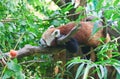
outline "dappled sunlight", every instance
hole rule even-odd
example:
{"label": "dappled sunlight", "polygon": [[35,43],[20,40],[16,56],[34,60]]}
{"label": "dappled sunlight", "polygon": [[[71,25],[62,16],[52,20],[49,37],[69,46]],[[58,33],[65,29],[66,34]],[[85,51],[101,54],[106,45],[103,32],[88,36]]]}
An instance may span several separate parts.
{"label": "dappled sunlight", "polygon": [[[33,6],[28,3],[26,4],[28,5],[26,5],[28,9],[29,9],[31,13],[34,13],[34,15],[43,20],[44,19],[48,19],[48,17],[38,11],[35,10]],[[46,3],[50,4],[48,5],[49,7],[47,8],[54,11],[60,9],[54,2],[50,0],[46,0]]]}

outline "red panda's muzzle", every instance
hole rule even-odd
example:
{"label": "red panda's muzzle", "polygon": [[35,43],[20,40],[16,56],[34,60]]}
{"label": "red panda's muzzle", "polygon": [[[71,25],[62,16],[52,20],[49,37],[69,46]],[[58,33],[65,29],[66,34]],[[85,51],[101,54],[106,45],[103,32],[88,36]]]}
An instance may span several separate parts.
{"label": "red panda's muzzle", "polygon": [[46,41],[46,39],[45,41],[42,37],[39,42],[42,47],[43,47],[56,46],[57,44],[57,38],[54,39],[50,44],[49,46]]}
{"label": "red panda's muzzle", "polygon": [[41,38],[39,42],[41,46],[46,47],[47,47],[47,44],[45,40]]}

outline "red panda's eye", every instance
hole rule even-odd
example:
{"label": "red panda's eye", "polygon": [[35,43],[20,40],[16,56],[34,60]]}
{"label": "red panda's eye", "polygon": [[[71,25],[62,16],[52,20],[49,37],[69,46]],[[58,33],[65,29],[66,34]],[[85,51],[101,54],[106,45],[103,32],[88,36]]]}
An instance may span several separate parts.
{"label": "red panda's eye", "polygon": [[55,34],[56,35],[59,33],[56,31]]}

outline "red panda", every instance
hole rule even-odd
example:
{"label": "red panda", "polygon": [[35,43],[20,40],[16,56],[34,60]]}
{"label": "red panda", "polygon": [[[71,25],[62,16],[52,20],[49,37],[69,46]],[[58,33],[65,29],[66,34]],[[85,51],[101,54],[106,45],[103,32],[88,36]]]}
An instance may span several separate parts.
{"label": "red panda", "polygon": [[[103,29],[101,29],[98,31],[92,36],[91,37],[94,26],[94,23],[90,22],[80,22],[81,26],[80,28],[67,43],[65,43],[66,45],[66,49],[71,52],[77,52],[79,48],[78,49],[79,45],[83,45],[82,44],[87,46],[94,47],[98,46],[101,42],[98,40],[102,37],[105,37],[103,31],[104,33]],[[60,26],[56,28],[52,26],[50,27],[43,33],[40,41],[41,45],[46,46],[55,46],[59,45],[57,43],[57,39],[64,35],[66,35],[70,32],[72,28],[76,26],[76,23],[75,22],[71,22],[65,25]],[[110,41],[110,38],[108,34],[106,37],[106,42]],[[98,22],[98,27],[100,27],[103,25],[99,23]]]}

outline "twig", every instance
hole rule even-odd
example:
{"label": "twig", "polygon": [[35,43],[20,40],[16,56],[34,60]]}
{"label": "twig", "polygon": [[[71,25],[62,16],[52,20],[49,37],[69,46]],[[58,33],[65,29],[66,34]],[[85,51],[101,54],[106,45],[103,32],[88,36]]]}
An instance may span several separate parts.
{"label": "twig", "polygon": [[0,22],[4,23],[14,21],[19,20],[15,18],[8,18],[10,19],[5,19],[0,21]]}
{"label": "twig", "polygon": [[65,18],[72,16],[74,16],[80,14],[79,12],[77,13],[71,14],[64,16],[58,16],[46,19],[41,20],[43,21],[47,21],[52,20],[59,18],[63,18],[67,17]]}
{"label": "twig", "polygon": [[[59,18],[63,18],[72,16],[80,14],[81,13],[73,13],[75,14],[71,14],[64,16],[58,16],[46,19],[41,20],[43,21],[47,21],[52,20]],[[8,18],[10,19],[5,19],[0,21],[0,22],[7,23],[5,22],[10,22],[18,20],[19,19],[13,18]],[[37,22],[39,21],[35,20],[33,21]],[[25,18],[24,20],[26,20]]]}
{"label": "twig", "polygon": [[14,48],[14,51],[16,49],[19,43],[23,37],[25,33],[25,31],[20,37],[17,42]]}
{"label": "twig", "polygon": [[120,36],[110,41],[111,42],[117,42],[118,39],[119,41],[120,37]]}
{"label": "twig", "polygon": [[0,59],[0,63],[4,66],[6,65],[6,59],[3,54],[1,50],[0,51],[0,57],[3,57]]}
{"label": "twig", "polygon": [[46,62],[43,60],[28,60],[30,61],[25,61],[20,63],[20,64],[24,64],[33,63],[42,62]]}

